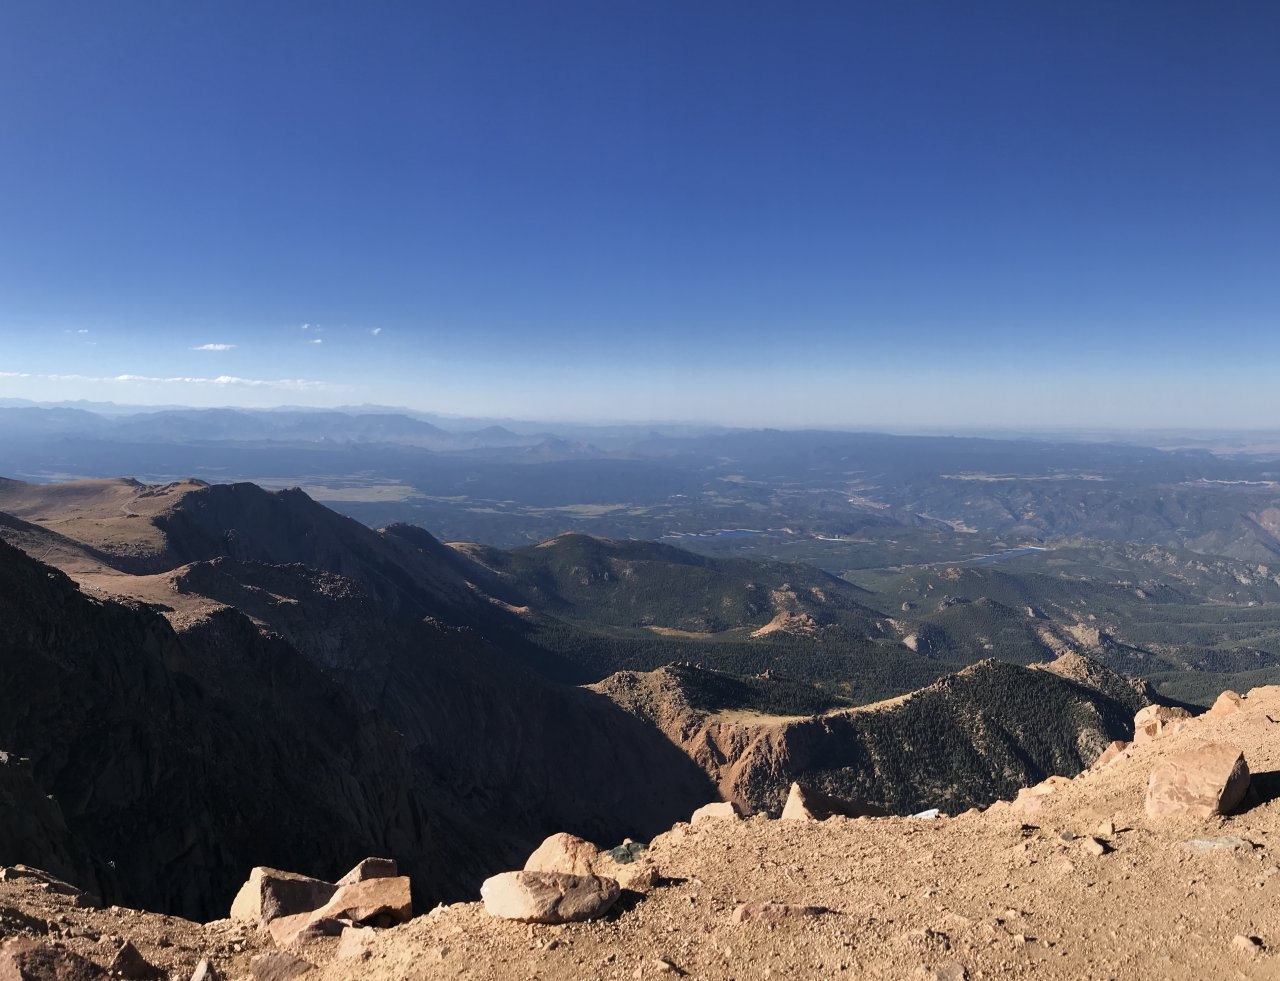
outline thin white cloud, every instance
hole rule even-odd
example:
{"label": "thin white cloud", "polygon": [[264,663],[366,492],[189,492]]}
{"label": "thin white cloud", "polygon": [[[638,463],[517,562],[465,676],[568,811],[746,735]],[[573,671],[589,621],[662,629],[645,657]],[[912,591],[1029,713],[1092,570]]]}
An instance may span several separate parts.
{"label": "thin white cloud", "polygon": [[380,327],[370,328],[369,333],[373,335],[373,336],[377,336],[381,334],[383,328]]}
{"label": "thin white cloud", "polygon": [[226,375],[213,377],[191,376],[171,376],[167,377],[127,374],[103,377],[98,377],[75,374],[56,374],[17,372],[0,372],[0,378],[6,378],[61,382],[153,384],[168,385],[190,385],[224,387],[277,388],[292,391],[304,391],[328,389],[335,387],[328,383],[309,379],[260,379]]}
{"label": "thin white cloud", "polygon": [[319,338],[316,338],[311,340],[312,345],[313,344],[322,344],[323,340]]}
{"label": "thin white cloud", "polygon": [[222,343],[208,343],[191,348],[192,350],[199,351],[226,351],[234,349],[237,346],[234,344]]}
{"label": "thin white cloud", "polygon": [[90,330],[86,329],[79,329],[78,328],[77,333],[82,335],[84,334],[88,334]]}

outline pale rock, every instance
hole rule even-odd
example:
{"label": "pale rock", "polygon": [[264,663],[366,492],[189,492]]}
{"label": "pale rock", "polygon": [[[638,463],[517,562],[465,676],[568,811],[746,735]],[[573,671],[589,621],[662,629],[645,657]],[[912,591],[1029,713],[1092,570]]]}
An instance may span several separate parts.
{"label": "pale rock", "polygon": [[1101,822],[1096,829],[1096,834],[1100,837],[1106,838],[1113,836],[1116,832],[1117,828],[1114,820],[1109,819]]}
{"label": "pale rock", "polygon": [[363,860],[349,872],[336,881],[336,886],[342,886],[377,878],[393,878],[398,876],[398,866],[395,859],[370,857]]}
{"label": "pale rock", "polygon": [[525,922],[554,924],[592,919],[606,912],[620,896],[620,886],[615,880],[593,875],[580,876],[561,873],[520,871],[502,873],[485,880],[481,888],[481,896],[487,912],[493,916]]}
{"label": "pale rock", "polygon": [[741,816],[737,805],[732,802],[713,802],[702,806],[695,810],[691,816],[690,823],[695,824],[702,820],[709,819],[737,819]]}
{"label": "pale rock", "polygon": [[1253,956],[1261,952],[1263,948],[1261,941],[1256,938],[1240,934],[1233,936],[1232,945],[1233,949],[1246,955]]}
{"label": "pale rock", "polygon": [[524,866],[524,871],[555,872],[577,875],[588,875],[594,873],[600,850],[596,845],[572,834],[561,832],[547,837],[529,857]]}
{"label": "pale rock", "polygon": [[1033,786],[1020,789],[1011,806],[1014,811],[1024,814],[1033,814],[1043,809],[1043,799],[1057,792],[1071,783],[1069,778],[1058,775],[1053,775]]}
{"label": "pale rock", "polygon": [[1135,728],[1153,721],[1165,721],[1190,718],[1191,714],[1185,709],[1177,707],[1153,704],[1144,707],[1136,713],[1133,720]]}
{"label": "pale rock", "polygon": [[370,927],[346,927],[342,932],[335,955],[335,959],[366,959],[370,954],[369,945],[376,936],[376,931]]}
{"label": "pale rock", "polygon": [[1149,705],[1140,710],[1134,717],[1134,745],[1142,745],[1158,738],[1175,733],[1185,727],[1192,718],[1190,712],[1181,708],[1159,705]]}
{"label": "pale rock", "polygon": [[359,924],[384,915],[398,923],[408,922],[412,914],[411,879],[406,876],[367,879],[340,887],[330,900],[314,912],[315,918],[347,919]]}
{"label": "pale rock", "polygon": [[323,937],[339,936],[345,925],[332,917],[318,917],[315,911],[283,917],[279,917],[267,924],[267,929],[278,948],[285,948]]}
{"label": "pale rock", "polygon": [[276,918],[308,912],[322,906],[332,898],[339,887],[333,884],[298,874],[264,867],[255,867],[233,901],[230,913],[230,919],[254,923],[264,926]]}
{"label": "pale rock", "polygon": [[1130,745],[1126,740],[1114,740],[1108,745],[1089,768],[1093,770],[1099,770],[1104,768],[1121,756]]}
{"label": "pale rock", "polygon": [[731,922],[738,924],[753,923],[776,923],[788,920],[819,916],[828,911],[821,907],[770,902],[742,903],[731,913]]}
{"label": "pale rock", "polygon": [[1104,842],[1095,837],[1089,836],[1082,839],[1081,844],[1082,850],[1091,855],[1100,856],[1107,854],[1108,848]]}
{"label": "pale rock", "polygon": [[1185,842],[1183,847],[1194,854],[1206,854],[1218,851],[1228,851],[1245,854],[1252,853],[1256,846],[1247,840],[1233,836],[1223,836],[1218,838],[1206,839],[1193,839]]}
{"label": "pale rock", "polygon": [[1133,745],[1137,746],[1146,744],[1165,736],[1174,734],[1187,726],[1190,720],[1186,719],[1175,719],[1173,720],[1157,720],[1149,722],[1140,728],[1135,729]]}
{"label": "pale rock", "polygon": [[641,858],[630,863],[620,864],[609,857],[607,853],[603,853],[593,867],[593,874],[616,880],[621,889],[639,892],[646,892],[656,886],[660,877],[656,866],[648,858]]}
{"label": "pale rock", "polygon": [[201,959],[197,965],[189,981],[221,981],[220,976],[216,969],[210,961],[206,959]]}
{"label": "pale rock", "polygon": [[804,786],[797,782],[793,782],[781,815],[782,820],[797,820],[820,821],[832,816],[842,816],[854,818],[864,816],[881,817],[887,814],[883,809],[854,800],[844,799],[824,793],[813,788]]}
{"label": "pale rock", "polygon": [[1181,814],[1204,818],[1228,814],[1242,801],[1249,785],[1249,770],[1242,752],[1238,747],[1222,743],[1205,743],[1194,749],[1169,757],[1153,770],[1149,778],[1146,799],[1146,811],[1150,818]]}
{"label": "pale rock", "polygon": [[1211,717],[1223,717],[1239,713],[1244,710],[1244,699],[1237,692],[1226,690],[1220,694],[1206,714]]}
{"label": "pale rock", "polygon": [[308,961],[285,952],[277,951],[252,956],[250,963],[250,972],[255,981],[288,981],[312,970],[316,966]]}

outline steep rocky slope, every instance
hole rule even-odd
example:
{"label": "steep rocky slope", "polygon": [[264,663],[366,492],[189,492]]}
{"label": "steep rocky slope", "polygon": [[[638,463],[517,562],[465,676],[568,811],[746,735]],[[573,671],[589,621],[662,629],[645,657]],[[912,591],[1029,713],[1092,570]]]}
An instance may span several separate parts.
{"label": "steep rocky slope", "polygon": [[[150,963],[184,980],[204,957],[227,979],[266,978],[269,954],[314,981],[418,979],[649,978],[938,979],[1026,978],[1047,981],[1106,978],[1123,981],[1275,978],[1280,954],[1280,723],[1280,687],[1250,691],[1236,714],[1202,717],[1038,797],[1034,812],[1003,803],[984,811],[930,821],[895,818],[830,818],[826,821],[710,820],[678,824],[652,841],[644,854],[660,875],[653,885],[628,894],[601,920],[561,925],[526,924],[494,918],[476,901],[444,906],[401,926],[298,941],[279,953],[269,932],[221,918],[206,925],[117,908],[94,910],[31,871],[9,869],[0,878],[0,934],[81,956],[104,968],[127,938]],[[1173,757],[1208,741],[1241,748],[1253,773],[1253,789],[1236,812],[1224,818],[1152,816],[1143,805],[1150,773]],[[769,921],[743,921],[744,904],[788,904]]]}
{"label": "steep rocky slope", "polygon": [[[394,855],[413,875],[423,904],[468,894],[485,874],[562,825],[607,839],[649,834],[713,793],[704,776],[659,734],[594,693],[547,684],[461,630],[394,616],[351,581],[300,566],[242,566],[243,582],[226,575],[228,560],[183,567],[170,584],[199,582],[234,590],[258,624],[234,608],[209,603],[172,614],[177,630],[147,606],[92,599],[59,573],[0,543],[0,748],[29,760],[33,784],[60,804],[67,836],[52,814],[36,830],[9,833],[0,861],[40,864],[51,856],[80,882],[111,900],[204,916],[227,903],[242,865],[271,864],[334,876],[372,849]],[[33,796],[14,779],[11,793],[18,800]]]}
{"label": "steep rocky slope", "polygon": [[806,717],[778,718],[751,711],[749,706],[723,706],[704,696],[719,687],[716,675],[688,666],[672,666],[645,674],[621,672],[593,687],[660,728],[714,779],[724,797],[752,810],[779,813],[790,782],[800,780],[904,814],[937,806],[952,812],[984,804],[1053,773],[1075,774],[1089,764],[1111,740],[1132,737],[1132,713],[1148,699],[1105,667],[1071,654],[1043,671],[987,660],[909,695],[882,704]]}

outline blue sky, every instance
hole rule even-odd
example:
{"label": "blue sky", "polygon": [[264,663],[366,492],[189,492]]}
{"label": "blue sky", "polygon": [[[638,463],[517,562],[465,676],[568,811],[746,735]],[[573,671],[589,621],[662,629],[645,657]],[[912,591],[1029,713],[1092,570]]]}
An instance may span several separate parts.
{"label": "blue sky", "polygon": [[384,403],[463,414],[591,420],[679,419],[751,424],[869,426],[1273,426],[1280,421],[1280,57],[1280,3],[1256,2],[687,2],[121,3],[0,4],[0,396],[229,405]]}

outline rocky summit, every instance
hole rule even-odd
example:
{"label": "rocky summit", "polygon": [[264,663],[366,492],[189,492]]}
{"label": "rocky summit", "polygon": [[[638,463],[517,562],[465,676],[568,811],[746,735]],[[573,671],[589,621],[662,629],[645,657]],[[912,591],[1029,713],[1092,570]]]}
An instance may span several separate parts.
{"label": "rocky summit", "polygon": [[[571,834],[554,834],[528,856],[528,868],[493,876],[471,900],[437,907],[402,923],[395,901],[355,902],[343,892],[365,888],[394,891],[398,870],[384,860],[367,859],[334,884],[267,869],[252,869],[232,917],[203,923],[113,906],[104,908],[78,889],[38,869],[9,867],[0,878],[0,976],[53,978],[164,977],[186,979],[341,979],[710,978],[1121,979],[1275,978],[1280,965],[1280,689],[1267,686],[1230,699],[1234,710],[1204,715],[1113,755],[1107,764],[1038,784],[1031,812],[1011,800],[953,815],[906,817],[843,816],[828,796],[823,820],[777,820],[762,814],[680,821],[651,841],[606,849]],[[1171,776],[1175,785],[1216,794],[1214,807],[1150,808],[1148,791]],[[625,869],[641,861],[654,872],[623,887],[604,871]],[[324,928],[283,932],[269,927],[299,916]],[[263,926],[266,910],[280,915]]]}

